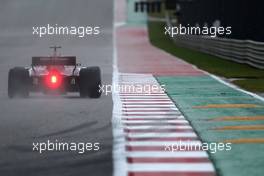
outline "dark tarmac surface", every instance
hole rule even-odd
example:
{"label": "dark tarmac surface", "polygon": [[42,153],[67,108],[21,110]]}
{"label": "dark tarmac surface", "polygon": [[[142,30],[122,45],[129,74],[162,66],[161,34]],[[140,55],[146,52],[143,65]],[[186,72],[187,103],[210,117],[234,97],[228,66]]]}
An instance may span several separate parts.
{"label": "dark tarmac surface", "polygon": [[[112,132],[111,128],[112,106],[112,100],[111,95],[103,96],[99,99],[80,99],[78,93],[64,96],[45,96],[41,94],[33,94],[27,99],[9,99],[7,96],[7,86],[8,70],[13,67],[18,66],[29,66],[31,62],[31,56],[46,55],[52,54],[49,45],[62,45],[60,52],[64,55],[76,55],[83,66],[92,66],[97,65],[101,67],[103,84],[111,84],[112,74],[112,1],[98,0],[91,1],[83,0],[1,0],[0,5],[0,119],[0,176],[53,176],[67,175],[79,176],[86,175],[112,175]],[[56,24],[64,26],[100,26],[100,35],[81,38],[75,36],[44,37],[40,38],[36,36],[32,35],[32,26],[45,26],[48,24]],[[100,143],[100,151],[96,152],[87,151],[83,155],[76,152],[63,151],[57,152],[47,151],[41,154],[32,151],[33,146],[32,142],[48,142],[46,140],[64,142],[96,142]]]}

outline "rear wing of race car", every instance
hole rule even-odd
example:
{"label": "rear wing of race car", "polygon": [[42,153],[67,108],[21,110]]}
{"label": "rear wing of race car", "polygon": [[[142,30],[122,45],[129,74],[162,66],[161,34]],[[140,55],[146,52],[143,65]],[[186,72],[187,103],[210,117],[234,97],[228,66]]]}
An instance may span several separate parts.
{"label": "rear wing of race car", "polygon": [[72,66],[76,66],[76,57],[74,56],[60,56],[58,57],[32,57],[32,66],[46,66],[57,65]]}

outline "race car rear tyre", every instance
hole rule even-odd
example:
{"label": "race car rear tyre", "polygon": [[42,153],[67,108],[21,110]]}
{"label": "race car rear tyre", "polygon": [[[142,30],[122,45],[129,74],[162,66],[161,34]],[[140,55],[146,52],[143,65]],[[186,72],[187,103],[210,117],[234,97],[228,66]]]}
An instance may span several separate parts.
{"label": "race car rear tyre", "polygon": [[101,75],[100,68],[98,67],[88,67],[80,70],[80,96],[82,97],[99,98],[101,95],[100,89],[101,83]]}
{"label": "race car rear tyre", "polygon": [[25,98],[29,96],[29,81],[30,83],[29,71],[26,69],[22,67],[16,67],[9,70],[8,79],[8,94],[9,98],[18,97],[20,97]]}

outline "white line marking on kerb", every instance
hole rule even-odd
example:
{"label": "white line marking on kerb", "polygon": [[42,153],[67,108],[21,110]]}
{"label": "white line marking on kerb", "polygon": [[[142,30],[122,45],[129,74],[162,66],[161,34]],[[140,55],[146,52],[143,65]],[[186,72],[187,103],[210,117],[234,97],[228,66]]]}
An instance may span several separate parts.
{"label": "white line marking on kerb", "polygon": [[161,157],[168,158],[181,158],[185,157],[188,158],[193,157],[197,158],[204,157],[208,157],[207,153],[204,151],[180,151],[168,152],[164,150],[165,151],[153,152],[144,152],[139,151],[133,152],[128,152],[127,155],[129,157],[140,157],[157,158]]}
{"label": "white line marking on kerb", "polygon": [[151,123],[155,124],[156,123],[174,123],[185,124],[189,124],[189,122],[185,120],[169,120],[163,119],[165,120],[125,120],[121,121],[124,123],[131,124],[140,124]]}
{"label": "white line marking on kerb", "polygon": [[[163,146],[164,148],[164,150],[166,153],[165,148],[167,146],[182,146],[186,147],[184,146],[194,147],[196,146],[197,148],[203,144],[198,140],[193,140],[191,141],[179,141],[181,142],[177,141],[176,142],[174,141],[154,141],[150,143],[149,141],[127,141],[126,144],[128,146],[135,147],[150,146],[148,147],[159,146]],[[169,152],[171,151],[166,150]],[[206,154],[205,157],[207,156]]]}
{"label": "white line marking on kerb", "polygon": [[145,117],[139,116],[123,116],[121,117],[127,119],[131,119],[135,120],[144,118],[145,120],[152,119],[162,119],[160,120],[167,118],[182,119],[184,119],[184,116],[180,115],[174,116],[168,116],[170,117],[166,116],[158,116],[155,115],[151,116],[143,116]]}
{"label": "white line marking on kerb", "polygon": [[153,129],[157,129],[155,130],[162,129],[172,130],[175,129],[191,129],[193,128],[189,125],[185,125],[169,126],[170,125],[164,126],[157,126],[143,125],[145,126],[141,125],[143,126],[127,126],[124,128],[131,130],[138,130]]}
{"label": "white line marking on kerb", "polygon": [[160,163],[156,164],[157,163],[152,163],[150,164],[129,164],[128,166],[128,170],[131,172],[214,172],[214,169],[211,163],[201,163],[197,164],[187,163],[167,164]]}
{"label": "white line marking on kerb", "polygon": [[127,137],[138,138],[158,138],[175,137],[197,137],[197,135],[193,132],[186,133],[186,132],[169,133],[160,133],[157,132],[153,133],[131,133],[127,134]]}

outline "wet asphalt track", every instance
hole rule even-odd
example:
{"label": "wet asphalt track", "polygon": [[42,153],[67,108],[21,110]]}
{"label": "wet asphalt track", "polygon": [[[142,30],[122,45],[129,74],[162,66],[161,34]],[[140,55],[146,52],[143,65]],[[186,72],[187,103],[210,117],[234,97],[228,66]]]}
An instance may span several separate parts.
{"label": "wet asphalt track", "polygon": [[[32,55],[47,55],[51,52],[47,47],[55,44],[63,46],[61,52],[66,55],[76,55],[81,63],[88,66],[97,65],[101,67],[103,80],[104,84],[111,83],[112,75],[112,1],[100,0],[55,0],[1,0],[0,5],[0,116],[0,175],[7,176],[49,176],[72,175],[76,176],[89,175],[112,175],[112,133],[111,126],[112,104],[111,96],[103,96],[99,99],[80,99],[77,94],[71,94],[64,97],[60,97],[44,96],[40,94],[33,95],[28,99],[16,99],[10,100],[7,96],[7,80],[9,68],[16,66],[26,66],[30,64]],[[52,24],[83,26],[90,25],[102,27],[100,36],[87,37],[82,39],[75,37],[49,37],[39,38],[32,35],[32,26]],[[32,152],[32,142],[40,142],[49,140],[53,141],[57,139],[63,142],[100,142],[101,150],[98,152],[89,152],[80,155],[73,152],[47,152],[40,155],[36,152]]]}

